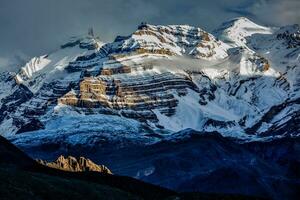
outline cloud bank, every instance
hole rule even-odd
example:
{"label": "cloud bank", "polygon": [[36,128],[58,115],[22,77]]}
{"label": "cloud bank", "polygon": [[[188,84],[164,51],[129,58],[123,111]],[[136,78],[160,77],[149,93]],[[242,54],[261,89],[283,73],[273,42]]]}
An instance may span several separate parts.
{"label": "cloud bank", "polygon": [[188,0],[88,0],[11,0],[0,0],[0,71],[3,65],[7,70],[7,65],[19,54],[24,54],[30,57],[47,53],[57,48],[61,44],[65,42],[68,37],[81,34],[86,33],[89,27],[93,27],[95,31],[103,41],[110,41],[114,39],[117,34],[123,35],[127,35],[134,31],[139,23],[143,21],[154,24],[188,24],[200,27],[206,30],[210,31],[215,28],[224,21],[235,17],[244,16],[248,17],[256,22],[268,25],[277,26],[296,23],[300,23],[300,0],[212,0],[208,1]]}

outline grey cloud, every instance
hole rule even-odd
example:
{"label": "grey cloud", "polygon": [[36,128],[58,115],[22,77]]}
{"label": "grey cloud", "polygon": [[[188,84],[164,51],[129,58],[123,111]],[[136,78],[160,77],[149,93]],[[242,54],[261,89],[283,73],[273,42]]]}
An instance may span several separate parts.
{"label": "grey cloud", "polygon": [[[275,6],[273,1],[251,0],[212,0],[208,1],[192,0],[81,0],[0,0],[0,57],[4,60],[12,60],[17,52],[22,52],[29,56],[41,55],[55,50],[60,44],[64,43],[69,36],[83,34],[86,32],[89,27],[94,27],[95,31],[103,41],[112,41],[116,35],[127,35],[134,31],[139,23],[143,21],[154,24],[188,24],[200,27],[209,31],[215,28],[224,21],[234,17],[245,15],[259,23],[263,23],[277,25],[299,22],[299,4],[297,0],[289,0],[285,1],[275,0]],[[289,10],[280,14],[278,10],[282,12],[285,8]],[[272,21],[272,16],[276,17],[276,22]],[[283,7],[281,2],[285,2]]]}
{"label": "grey cloud", "polygon": [[300,1],[298,0],[260,0],[251,5],[248,9],[254,16],[262,22],[271,25],[277,26],[281,26],[291,24],[300,23]]}

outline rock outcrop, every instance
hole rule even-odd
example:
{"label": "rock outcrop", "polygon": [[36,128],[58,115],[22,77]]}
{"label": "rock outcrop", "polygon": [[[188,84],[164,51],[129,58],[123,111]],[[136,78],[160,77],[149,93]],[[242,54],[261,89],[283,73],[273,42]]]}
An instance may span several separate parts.
{"label": "rock outcrop", "polygon": [[102,165],[98,165],[93,162],[90,160],[83,157],[76,158],[71,156],[66,157],[62,156],[59,156],[57,160],[53,162],[49,162],[41,160],[37,160],[39,163],[49,167],[67,171],[76,172],[80,172],[91,171],[98,172],[106,174],[112,174],[112,173],[106,166]]}
{"label": "rock outcrop", "polygon": [[187,89],[198,91],[197,86],[186,76],[182,74],[173,74],[168,72],[159,74],[154,72],[148,71],[150,72],[145,72],[143,77],[135,75],[128,75],[123,77],[119,76],[114,76],[102,75],[95,77],[85,77],[80,83],[80,90],[76,91],[72,90],[62,97],[58,99],[58,103],[68,105],[86,108],[94,108],[105,107],[117,110],[121,110],[121,113],[131,118],[141,118],[135,115],[130,115],[129,112],[133,110],[145,119],[150,119],[154,120],[157,118],[153,118],[153,114],[149,113],[153,109],[159,109],[161,113],[163,113],[168,116],[172,116],[178,103],[175,97],[172,93],[172,91],[176,91],[178,95],[182,96],[187,94]]}

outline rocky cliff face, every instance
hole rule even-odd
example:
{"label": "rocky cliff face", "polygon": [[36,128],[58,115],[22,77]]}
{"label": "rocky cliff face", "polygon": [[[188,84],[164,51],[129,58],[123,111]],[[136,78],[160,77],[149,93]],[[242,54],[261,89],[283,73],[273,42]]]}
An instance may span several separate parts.
{"label": "rocky cliff face", "polygon": [[48,162],[41,160],[37,160],[40,164],[53,168],[67,171],[76,172],[80,172],[91,171],[98,172],[106,174],[112,174],[110,170],[106,167],[103,165],[98,165],[93,162],[90,160],[83,157],[76,158],[71,156],[66,157],[62,156],[60,156],[56,161],[52,162]]}
{"label": "rocky cliff face", "polygon": [[[199,28],[185,25],[161,26],[142,24],[130,36],[119,36],[112,42],[104,44],[94,37],[73,38],[57,51],[50,54],[33,58],[15,75],[1,76],[1,84],[6,92],[1,93],[1,106],[0,127],[4,135],[11,137],[19,142],[34,136],[39,142],[55,140],[61,137],[71,137],[64,143],[90,142],[95,144],[104,140],[127,140],[142,143],[156,142],[165,137],[165,133],[171,134],[188,128],[208,132],[217,131],[224,135],[246,140],[264,140],[275,134],[270,130],[276,130],[276,135],[299,135],[298,127],[287,130],[287,125],[299,119],[299,47],[298,42],[299,25],[279,28],[269,28],[258,25],[245,18],[238,18],[225,23],[212,35]],[[67,129],[62,122],[74,125]],[[118,134],[116,139],[113,135],[120,131],[127,134]],[[128,124],[136,126],[125,130]],[[76,125],[68,120],[76,120]],[[79,139],[80,135],[84,136],[84,140]],[[98,126],[99,119],[103,124]],[[153,137],[153,132],[159,136]],[[114,126],[115,122],[121,126]]]}

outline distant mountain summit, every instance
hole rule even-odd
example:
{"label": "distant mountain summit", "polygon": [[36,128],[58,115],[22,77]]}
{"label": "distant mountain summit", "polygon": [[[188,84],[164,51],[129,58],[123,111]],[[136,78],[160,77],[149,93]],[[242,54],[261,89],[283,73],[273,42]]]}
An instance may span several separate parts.
{"label": "distant mountain summit", "polygon": [[240,46],[244,47],[246,45],[247,41],[247,37],[249,37],[254,34],[271,34],[274,32],[274,28],[267,27],[259,25],[244,17],[240,17],[225,22],[217,29],[213,33],[222,40],[234,46]]}

